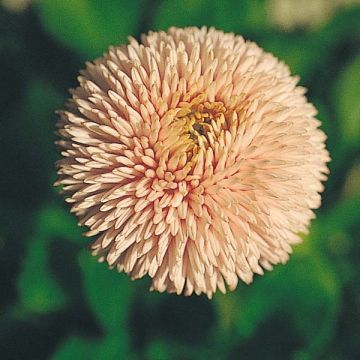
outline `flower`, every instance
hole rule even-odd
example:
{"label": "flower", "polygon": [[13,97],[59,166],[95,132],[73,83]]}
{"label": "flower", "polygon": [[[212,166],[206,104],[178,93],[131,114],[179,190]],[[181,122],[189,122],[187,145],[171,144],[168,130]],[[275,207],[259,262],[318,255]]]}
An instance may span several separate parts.
{"label": "flower", "polygon": [[72,98],[57,124],[61,140],[57,141],[63,157],[58,163],[58,181],[81,225],[88,226],[87,236],[99,235],[92,245],[93,253],[103,261],[136,279],[148,274],[152,279],[152,289],[188,295],[206,293],[210,298],[218,287],[222,292],[237,287],[238,278],[247,283],[252,281],[254,273],[263,274],[263,269],[272,269],[272,264],[286,263],[292,250],[291,245],[301,242],[298,232],[306,233],[315,208],[319,207],[329,158],[324,142],[326,137],[319,127],[314,106],[306,101],[304,88],[296,86],[299,78],[290,76],[288,67],[253,43],[233,34],[205,28],[192,28],[171,28],[166,32],[152,32],[142,36],[141,43],[129,37],[129,44],[111,48],[104,56],[87,65],[78,78],[80,85],[72,92]]}

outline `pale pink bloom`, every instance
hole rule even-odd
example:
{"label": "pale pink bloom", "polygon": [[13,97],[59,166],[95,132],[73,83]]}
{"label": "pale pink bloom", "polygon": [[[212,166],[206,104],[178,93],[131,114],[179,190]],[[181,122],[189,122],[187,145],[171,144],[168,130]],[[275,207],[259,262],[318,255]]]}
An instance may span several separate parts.
{"label": "pale pink bloom", "polygon": [[87,236],[99,235],[92,246],[93,253],[112,266],[136,279],[148,274],[152,279],[152,288],[156,290],[190,294],[206,293],[210,298],[218,287],[222,292],[235,289],[239,278],[248,284],[252,281],[254,273],[263,274],[263,269],[272,269],[273,264],[286,263],[293,245],[301,241],[298,233],[305,233],[314,214],[312,210],[319,207],[329,156],[324,144],[326,136],[319,128],[315,107],[306,101],[304,88],[297,86],[298,78],[290,76],[288,67],[255,44],[235,35],[205,28],[171,28],[167,32],[152,32],[143,36],[140,43],[131,37],[128,45],[113,47],[102,57],[88,64],[79,77],[80,86],[72,91],[72,97],[58,124],[60,139],[57,143],[63,157],[58,163],[58,181],[81,225],[88,226]]}

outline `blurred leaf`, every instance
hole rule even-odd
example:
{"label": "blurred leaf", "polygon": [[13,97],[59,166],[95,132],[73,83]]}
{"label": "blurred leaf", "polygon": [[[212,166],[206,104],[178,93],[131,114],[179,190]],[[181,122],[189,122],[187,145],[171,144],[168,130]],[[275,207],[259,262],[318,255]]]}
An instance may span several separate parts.
{"label": "blurred leaf", "polygon": [[53,205],[49,204],[43,208],[39,216],[39,221],[38,221],[40,229],[42,235],[48,237],[60,237],[77,243],[83,239],[82,232],[84,229],[79,227],[76,222],[76,217],[71,214],[66,208]]}
{"label": "blurred leaf", "polygon": [[[242,1],[232,0],[227,0],[223,1],[213,1],[213,8],[212,12],[214,15],[213,23],[210,25],[224,31],[235,32],[236,34],[243,35],[266,31],[269,26],[268,20],[266,14],[266,6],[265,8],[266,1],[262,0],[246,0]],[[208,16],[209,11],[203,13]]]}
{"label": "blurred leaf", "polygon": [[19,102],[10,117],[5,120],[0,133],[5,137],[0,140],[2,147],[0,161],[7,170],[7,175],[0,178],[0,195],[5,199],[9,199],[12,203],[17,202],[23,207],[35,208],[43,202],[49,194],[51,187],[49,186],[50,178],[53,172],[56,154],[53,142],[54,138],[53,134],[55,122],[54,110],[62,103],[63,99],[51,83],[39,78],[33,78],[23,86],[26,90],[25,98]]}
{"label": "blurred leaf", "polygon": [[85,293],[86,298],[96,317],[107,333],[118,334],[118,342],[124,351],[127,348],[129,339],[127,317],[131,301],[132,291],[134,287],[129,277],[122,273],[119,273],[115,270],[109,270],[105,264],[99,264],[94,257],[91,256],[88,251],[84,251],[80,257],[80,266],[83,272]]}
{"label": "blurred leaf", "polygon": [[155,340],[150,343],[150,344],[147,349],[147,359],[149,360],[170,359],[171,357],[172,349],[170,344],[164,341],[159,340]]}
{"label": "blurred leaf", "polygon": [[56,354],[55,359],[66,359],[70,358],[91,359],[99,359],[129,358],[129,335],[127,319],[131,297],[131,289],[129,286],[129,280],[124,274],[118,274],[115,270],[111,271],[104,266],[104,264],[100,264],[87,252],[83,252],[80,257],[80,266],[83,272],[85,293],[86,298],[96,317],[106,332],[103,338],[94,342],[85,339],[74,337],[70,337],[60,348]]}
{"label": "blurred leaf", "polygon": [[55,128],[55,110],[62,105],[64,98],[51,83],[39,78],[34,78],[29,81],[26,88],[26,96],[22,111],[26,114],[25,115],[22,125],[24,128],[23,139],[28,142],[30,148],[35,148],[42,151],[44,159],[49,159],[46,165],[50,165],[53,169],[53,162],[56,154],[53,142],[54,138],[52,135]]}
{"label": "blurred leaf", "polygon": [[351,253],[357,252],[357,240],[352,237],[351,232],[360,222],[360,196],[345,198],[338,203],[326,212],[321,213],[318,218],[313,224],[311,232],[312,241],[320,251],[326,250],[333,259],[334,263],[341,277],[343,285],[348,283],[356,273],[356,268],[351,266],[350,257]]}
{"label": "blurred leaf", "polygon": [[23,264],[23,268],[18,281],[18,287],[20,295],[20,301],[26,308],[36,312],[44,313],[58,309],[64,306],[66,299],[61,289],[55,279],[50,268],[50,244],[54,237],[61,237],[65,239],[77,239],[81,238],[80,232],[76,225],[75,218],[66,212],[61,208],[51,205],[46,205],[38,214],[35,220],[35,230],[29,241],[29,247]]}
{"label": "blurred leaf", "polygon": [[213,19],[213,14],[210,10],[212,4],[205,0],[163,0],[161,3],[153,19],[153,27],[157,29],[167,30],[168,27],[175,26],[181,27],[188,26],[197,26],[208,25]]}
{"label": "blurred leaf", "polygon": [[242,1],[228,0],[210,2],[206,0],[163,0],[153,20],[153,28],[165,30],[171,26],[185,27],[183,26],[202,26],[204,25],[216,27],[221,30],[235,32],[239,33],[244,32],[254,31],[258,29],[264,29],[267,25],[264,3],[262,0],[246,0]]}
{"label": "blurred leaf", "polygon": [[[334,17],[315,32],[300,32],[302,31],[288,33],[271,31],[269,32],[260,32],[261,44],[266,50],[272,52],[289,66],[293,74],[301,75],[302,79],[307,83],[313,80],[312,76],[319,76],[319,73],[327,72],[330,83],[332,74],[332,68],[339,59],[333,53],[334,49],[340,47],[338,53],[342,51],[340,46],[344,46],[349,47],[349,42],[358,42],[360,39],[360,24],[359,20],[360,14],[360,8],[355,8],[344,11],[339,11]],[[314,49],[317,53],[314,57]],[[321,94],[323,97],[323,90]]]}
{"label": "blurred leaf", "polygon": [[270,52],[288,65],[292,74],[299,75],[303,78],[306,79],[311,73],[322,61],[318,48],[318,56],[314,56],[314,52],[313,50],[316,43],[315,39],[311,37],[308,37],[302,34],[298,35],[283,33],[278,33],[276,34],[272,33],[271,36],[264,37],[261,41],[261,45],[265,50]]}
{"label": "blurred leaf", "polygon": [[128,344],[124,343],[122,331],[125,329],[121,331],[115,331],[110,335],[106,336],[104,340],[100,343],[97,351],[97,355],[93,358],[98,359],[127,359],[131,360],[131,355],[128,349]]}
{"label": "blurred leaf", "polygon": [[355,163],[350,170],[347,175],[346,181],[345,181],[342,193],[342,197],[345,198],[355,197],[356,198],[360,198],[360,159],[358,159]]}
{"label": "blurred leaf", "polygon": [[323,26],[315,35],[317,38],[319,46],[328,47],[340,42],[352,40],[358,41],[360,37],[360,24],[359,20],[360,16],[360,6],[351,6],[347,9],[343,9],[337,12],[334,17],[331,18],[329,22],[325,23]]}
{"label": "blurred leaf", "polygon": [[41,213],[37,220],[37,225],[34,234],[29,241],[29,245],[26,256],[23,263],[22,271],[17,282],[21,304],[27,309],[40,313],[45,313],[56,310],[63,307],[66,302],[66,298],[51,273],[49,267],[49,252],[50,238],[42,232]]}
{"label": "blurred leaf", "polygon": [[130,360],[131,359],[130,355],[126,354],[126,349],[122,348],[123,344],[119,339],[119,336],[108,336],[100,340],[75,336],[71,336],[65,340],[65,341],[57,350],[55,354],[52,358],[52,360],[60,360],[75,359],[79,360],[84,359],[84,360],[109,359],[121,359],[125,358]]}
{"label": "blurred leaf", "polygon": [[107,49],[109,45],[117,45],[126,41],[127,35],[134,35],[143,2],[140,0],[134,0],[130,1],[120,0],[99,1],[95,0],[38,0],[37,5],[41,19],[45,27],[59,40],[68,46],[86,56],[92,57],[99,56]]}
{"label": "blurred leaf", "polygon": [[325,239],[332,234],[337,231],[347,231],[353,226],[360,223],[360,195],[355,197],[346,198],[341,201],[337,203],[337,205],[325,213],[320,214],[319,218],[314,223],[312,228],[312,232],[314,235],[323,237]]}
{"label": "blurred leaf", "polygon": [[[334,330],[339,303],[339,284],[336,276],[329,262],[319,253],[301,253],[293,255],[289,263],[285,266],[278,265],[272,273],[267,273],[266,278],[257,278],[253,284],[241,293],[237,292],[227,294],[225,300],[222,295],[215,297],[220,320],[224,328],[231,326],[244,340],[253,336],[258,326],[266,321],[273,314],[277,312],[286,313],[291,320],[294,327],[301,335],[306,345],[306,349],[314,353],[319,353],[331,338]],[[223,318],[228,319],[224,324]]]}
{"label": "blurred leaf", "polygon": [[[195,343],[186,344],[186,345],[178,341],[172,341],[161,339],[155,339],[151,341],[146,350],[146,354],[145,359],[150,360],[166,360],[171,359],[192,360],[194,359],[199,360],[203,360],[214,359],[221,360],[226,359],[225,354],[217,352],[219,349],[214,348],[213,343],[200,346]],[[189,320],[189,332],[191,332],[191,320]]]}
{"label": "blurred leaf", "polygon": [[334,92],[334,99],[339,117],[342,138],[352,147],[359,147],[360,143],[360,103],[359,99],[360,89],[360,52],[353,62],[346,67],[340,75],[339,81],[335,83]]}
{"label": "blurred leaf", "polygon": [[98,348],[98,344],[92,340],[88,339],[81,338],[76,336],[70,336],[59,348],[53,356],[52,359],[55,360],[67,360],[71,359],[84,360],[96,359],[96,352]]}
{"label": "blurred leaf", "polygon": [[18,281],[18,289],[20,294],[20,300],[24,307],[32,311],[40,313],[45,313],[56,310],[64,306],[65,302],[65,297],[58,285],[54,280],[49,271],[48,256],[48,243],[46,238],[35,236],[30,239],[29,244],[28,252],[23,264],[23,268]]}

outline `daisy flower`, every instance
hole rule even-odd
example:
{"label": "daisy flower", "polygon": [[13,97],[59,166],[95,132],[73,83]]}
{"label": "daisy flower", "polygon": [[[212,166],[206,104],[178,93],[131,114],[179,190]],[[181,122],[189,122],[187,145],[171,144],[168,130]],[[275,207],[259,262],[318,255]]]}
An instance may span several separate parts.
{"label": "daisy flower", "polygon": [[136,279],[148,274],[152,279],[152,289],[188,295],[205,293],[210,298],[217,289],[223,292],[235,289],[239,279],[249,284],[255,275],[271,269],[273,265],[287,262],[293,246],[301,241],[298,233],[306,233],[314,214],[312,210],[319,207],[329,158],[324,142],[326,137],[320,129],[315,107],[306,100],[304,88],[297,86],[298,78],[291,76],[287,66],[255,44],[238,36],[213,29],[171,28],[166,32],[152,32],[142,36],[141,42],[129,37],[129,44],[111,48],[104,56],[86,65],[79,78],[79,86],[71,91],[72,97],[60,117],[57,130],[61,139],[57,141],[62,157],[57,164],[59,177],[56,184],[60,186],[80,224],[88,227],[87,236],[96,236],[91,249],[101,260]]}

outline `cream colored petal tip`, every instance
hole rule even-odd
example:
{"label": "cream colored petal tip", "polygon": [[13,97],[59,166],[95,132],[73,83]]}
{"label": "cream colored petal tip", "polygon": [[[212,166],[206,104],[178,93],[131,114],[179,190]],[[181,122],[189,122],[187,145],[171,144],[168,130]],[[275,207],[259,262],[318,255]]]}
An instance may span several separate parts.
{"label": "cream colored petal tip", "polygon": [[79,86],[71,91],[72,99],[60,114],[57,143],[62,157],[57,163],[59,185],[80,224],[88,228],[86,235],[97,237],[92,246],[93,254],[135,279],[148,275],[152,278],[152,289],[188,295],[205,293],[210,299],[218,288],[221,292],[235,289],[239,279],[250,284],[254,275],[272,269],[273,265],[287,262],[293,246],[301,241],[299,233],[307,232],[314,210],[320,206],[323,181],[327,179],[329,155],[324,144],[326,137],[320,129],[313,105],[307,102],[303,88],[297,86],[298,78],[291,76],[288,67],[255,44],[235,35],[213,29],[171,28],[166,32],[153,32],[143,35],[140,43],[130,37],[129,44],[111,48],[104,56],[87,65],[79,77]]}

